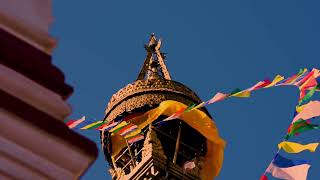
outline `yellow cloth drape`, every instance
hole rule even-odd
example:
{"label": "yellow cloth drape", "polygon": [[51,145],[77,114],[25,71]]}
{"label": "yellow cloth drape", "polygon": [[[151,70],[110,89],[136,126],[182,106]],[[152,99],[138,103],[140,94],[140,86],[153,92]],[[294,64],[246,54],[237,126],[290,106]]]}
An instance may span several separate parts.
{"label": "yellow cloth drape", "polygon": [[288,153],[300,153],[301,151],[308,150],[311,152],[315,152],[316,148],[318,147],[319,143],[312,143],[304,145],[297,143],[285,141],[284,141],[279,144],[278,143],[278,148],[283,150]]}
{"label": "yellow cloth drape", "polygon": [[[207,180],[212,179],[218,175],[221,169],[223,161],[224,153],[225,141],[219,136],[218,129],[213,121],[208,115],[203,112],[199,110],[195,109],[195,110],[183,113],[179,118],[185,122],[190,126],[202,134],[207,140],[207,153],[205,159],[204,166],[201,173],[201,179]],[[186,108],[187,106],[179,102],[169,100],[161,103],[157,108],[150,110],[141,116],[131,119],[130,122],[137,125],[141,130],[147,126],[157,119],[160,115],[164,115],[169,116],[176,112],[182,108]],[[116,156],[126,145],[125,141],[121,136],[114,134],[112,137],[112,142],[117,142],[112,144],[112,156]]]}

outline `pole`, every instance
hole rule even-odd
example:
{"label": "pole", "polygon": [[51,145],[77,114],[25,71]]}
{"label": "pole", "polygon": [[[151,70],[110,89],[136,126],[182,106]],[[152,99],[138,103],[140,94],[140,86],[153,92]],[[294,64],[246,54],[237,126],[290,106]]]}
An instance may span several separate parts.
{"label": "pole", "polygon": [[117,169],[116,163],[114,158],[111,156],[112,161],[114,168],[115,171],[118,178],[120,177],[119,174],[119,173]]}
{"label": "pole", "polygon": [[126,139],[125,139],[129,152],[131,159],[133,163],[134,168],[136,166],[136,162],[135,162],[133,154],[129,145]]}
{"label": "pole", "polygon": [[179,123],[179,129],[176,142],[175,151],[173,161],[174,165],[176,162],[178,153],[180,141],[181,129],[181,120]]}

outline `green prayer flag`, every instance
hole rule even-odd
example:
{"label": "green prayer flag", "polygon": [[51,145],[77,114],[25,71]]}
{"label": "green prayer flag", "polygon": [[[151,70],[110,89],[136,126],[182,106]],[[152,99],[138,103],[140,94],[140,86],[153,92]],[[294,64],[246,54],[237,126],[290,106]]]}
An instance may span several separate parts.
{"label": "green prayer flag", "polygon": [[309,122],[302,119],[299,120],[295,122],[289,127],[287,135],[286,134],[285,139],[288,139],[293,136],[300,133],[315,129],[319,129],[319,126],[314,124],[309,123]]}
{"label": "green prayer flag", "polygon": [[314,95],[316,88],[317,87],[312,88],[305,96],[306,97],[302,97],[304,98],[300,100],[298,106],[300,106],[305,103],[306,103],[312,99],[310,98]]}
{"label": "green prayer flag", "polygon": [[186,112],[188,112],[197,105],[195,103],[194,104],[193,102],[192,104],[188,106],[188,108],[184,111]]}
{"label": "green prayer flag", "polygon": [[232,95],[242,91],[241,89],[237,88],[236,89],[232,91],[229,95],[229,96],[233,96]]}

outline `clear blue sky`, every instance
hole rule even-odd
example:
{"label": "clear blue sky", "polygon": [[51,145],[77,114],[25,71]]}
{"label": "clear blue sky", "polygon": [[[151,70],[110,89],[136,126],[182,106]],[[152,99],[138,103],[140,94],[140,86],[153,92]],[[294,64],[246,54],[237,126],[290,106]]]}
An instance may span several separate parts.
{"label": "clear blue sky", "polygon": [[[168,1],[115,1],[101,0],[73,1],[53,0],[54,22],[50,31],[58,40],[58,45],[53,54],[53,63],[64,71],[68,82],[76,89],[69,101],[73,108],[73,113],[69,118],[76,118],[86,115],[88,119],[98,120],[103,118],[106,105],[113,93],[135,79],[146,55],[143,47],[152,32],[163,39],[163,51],[168,53],[167,65],[174,79],[188,85],[204,100],[208,99],[217,91],[229,92],[235,88],[246,88],[261,80],[274,77],[278,73],[293,75],[300,67],[319,68],[320,56],[320,20],[319,1],[313,0],[307,1],[285,0],[258,1],[254,0],[246,1],[182,1],[178,2]],[[279,87],[255,92],[250,99],[230,99],[207,107],[220,130],[221,135],[227,142],[224,165],[218,180],[238,179],[245,180],[258,179],[270,161],[276,150],[276,146],[283,136],[292,117],[292,113],[298,97],[298,89],[291,87]],[[111,179],[106,171],[108,167],[100,150],[98,160],[81,179]],[[296,155],[284,155],[288,157],[309,159],[312,163],[309,173],[309,180],[320,180],[320,150],[315,153],[303,153]],[[306,143],[320,140],[319,132],[311,132],[292,140]],[[77,131],[97,143],[100,149],[99,133],[94,131]]]}

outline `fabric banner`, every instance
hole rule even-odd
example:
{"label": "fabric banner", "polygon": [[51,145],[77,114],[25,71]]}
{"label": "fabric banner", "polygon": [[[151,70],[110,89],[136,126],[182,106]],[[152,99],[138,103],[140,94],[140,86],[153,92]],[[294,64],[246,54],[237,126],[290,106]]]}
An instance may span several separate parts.
{"label": "fabric banner", "polygon": [[74,128],[80,124],[84,121],[85,121],[85,116],[83,116],[83,117],[79,119],[68,125],[68,126],[70,129]]}
{"label": "fabric banner", "polygon": [[110,122],[112,123],[104,124],[101,126],[95,129],[98,130],[103,131],[107,131],[111,129],[120,123],[121,122]]}
{"label": "fabric banner", "polygon": [[123,121],[109,131],[110,132],[115,133],[119,132],[122,128],[128,125],[129,124],[125,121]]}
{"label": "fabric banner", "polygon": [[289,129],[288,127],[288,132],[286,136],[285,135],[285,139],[288,139],[293,136],[303,132],[315,129],[319,129],[319,126],[314,124],[312,124],[309,122],[302,119],[299,119],[299,120],[290,125]]}
{"label": "fabric banner", "polygon": [[132,137],[131,137],[128,139],[127,140],[129,144],[132,144],[136,142],[144,139],[144,135],[143,134],[139,134],[139,135]]}
{"label": "fabric banner", "polygon": [[283,168],[278,167],[273,164],[270,164],[266,171],[267,172],[272,174],[272,176],[277,178],[289,180],[307,180],[308,171],[310,167],[310,165],[308,164],[304,164],[291,167]]}
{"label": "fabric banner", "polygon": [[306,180],[308,173],[309,168],[310,166],[308,162],[309,161],[301,160],[291,160],[284,157],[278,154],[277,154],[275,158],[269,166],[266,171],[266,172],[271,173],[274,177],[282,179],[291,180]]}
{"label": "fabric banner", "polygon": [[316,148],[318,147],[319,143],[312,143],[304,145],[297,143],[285,141],[284,141],[279,144],[278,143],[278,148],[283,150],[288,153],[299,153],[303,151],[308,150],[311,152],[315,152]]}
{"label": "fabric banner", "polygon": [[310,101],[310,102],[303,106],[303,108],[300,113],[297,114],[294,118],[292,122],[294,123],[295,122],[300,119],[304,119],[305,120],[315,117],[320,116],[320,101]]}
{"label": "fabric banner", "polygon": [[280,75],[277,75],[272,82],[264,87],[265,88],[269,88],[274,86],[278,83],[284,79],[284,77]]}
{"label": "fabric banner", "polygon": [[[193,128],[203,135],[207,140],[207,153],[205,156],[205,160],[203,168],[201,174],[201,179],[208,180],[212,179],[219,174],[222,166],[225,142],[219,135],[218,130],[215,124],[209,116],[205,113],[199,110],[195,109],[195,110],[183,113],[179,118]],[[132,123],[137,125],[139,129],[143,129],[157,119],[160,115],[164,115],[169,116],[173,114],[182,108],[186,109],[187,106],[179,102],[170,100],[166,101],[163,101],[157,108],[150,110],[143,115],[135,118],[131,120]],[[112,145],[112,157],[116,156],[126,145],[124,138],[116,134],[112,134],[112,142],[118,142]]]}
{"label": "fabric banner", "polygon": [[104,125],[104,121],[99,121],[95,122],[91,124],[85,126],[79,129],[86,130],[96,128],[102,125],[103,123]]}
{"label": "fabric banner", "polygon": [[218,92],[213,98],[206,102],[209,104],[215,103],[219,101],[223,100],[228,97],[228,94],[226,94]]}

